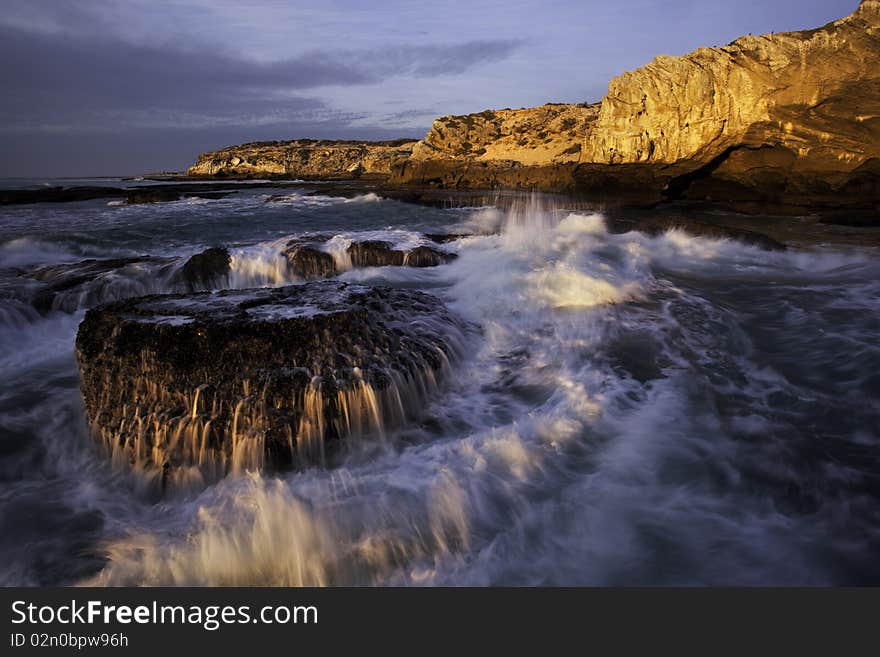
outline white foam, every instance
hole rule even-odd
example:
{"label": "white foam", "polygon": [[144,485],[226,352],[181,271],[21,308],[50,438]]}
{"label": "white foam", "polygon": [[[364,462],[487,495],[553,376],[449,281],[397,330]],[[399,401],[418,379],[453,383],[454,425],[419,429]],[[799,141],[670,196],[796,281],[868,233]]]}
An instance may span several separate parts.
{"label": "white foam", "polygon": [[[653,237],[638,233],[608,234],[601,216],[542,206],[536,199],[506,212],[493,209],[467,213],[467,227],[485,233],[456,242],[459,258],[444,268],[346,272],[344,278],[431,286],[455,311],[480,325],[482,331],[445,398],[424,408],[428,421],[388,433],[388,441],[353,441],[352,452],[338,467],[271,475],[252,473],[223,481],[192,498],[155,506],[129,502],[99,477],[81,496],[112,523],[105,569],[88,584],[352,585],[499,584],[820,584],[834,581],[843,568],[866,569],[857,559],[872,552],[870,515],[845,488],[859,474],[842,466],[800,467],[791,436],[827,414],[842,423],[847,419],[835,406],[858,400],[847,409],[870,407],[852,380],[839,377],[836,396],[812,389],[782,370],[773,349],[823,355],[812,343],[838,334],[845,351],[828,351],[826,367],[853,366],[878,358],[874,332],[880,296],[875,253],[817,250],[770,253],[734,241],[700,238],[676,231]],[[287,238],[233,251],[237,282],[281,283],[273,264]],[[731,292],[741,290],[757,303],[783,288],[788,306],[770,300],[772,321],[760,327],[759,337],[776,339],[760,345]],[[343,233],[321,247],[340,258],[352,240],[381,239],[409,249],[418,239],[414,232],[376,231]],[[800,493],[820,501],[806,513],[781,507]],[[852,440],[863,448],[880,446],[874,428],[865,425]],[[832,529],[847,535],[844,549],[827,541]],[[768,494],[764,481],[776,478],[785,493]],[[648,344],[642,351],[619,347],[626,340]],[[620,363],[615,354],[623,350],[633,363]]]}

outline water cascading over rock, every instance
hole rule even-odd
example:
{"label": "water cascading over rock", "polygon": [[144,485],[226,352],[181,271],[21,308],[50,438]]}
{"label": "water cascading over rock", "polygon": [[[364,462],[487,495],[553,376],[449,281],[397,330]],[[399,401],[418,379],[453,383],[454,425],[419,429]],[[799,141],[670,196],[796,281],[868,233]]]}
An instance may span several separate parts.
{"label": "water cascading over rock", "polygon": [[282,288],[144,297],[121,301],[89,311],[79,329],[76,346],[85,405],[93,435],[109,452],[115,465],[136,470],[156,489],[190,489],[246,469],[277,468],[323,463],[327,447],[340,440],[383,433],[386,428],[415,417],[449,372],[450,364],[461,352],[466,326],[448,311],[439,299],[417,291],[355,286],[330,280]]}
{"label": "water cascading over rock", "polygon": [[189,258],[175,275],[173,282],[184,286],[190,291],[196,291],[210,289],[214,286],[221,284],[229,273],[231,261],[229,251],[222,247],[212,247]]}

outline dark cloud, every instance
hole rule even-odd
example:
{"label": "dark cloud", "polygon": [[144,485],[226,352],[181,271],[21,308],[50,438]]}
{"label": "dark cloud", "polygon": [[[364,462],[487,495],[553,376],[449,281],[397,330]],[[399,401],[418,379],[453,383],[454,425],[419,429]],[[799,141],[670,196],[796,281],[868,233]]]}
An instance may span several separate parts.
{"label": "dark cloud", "polygon": [[[460,73],[476,65],[508,56],[518,45],[509,41],[473,41],[456,45],[398,47],[382,51],[312,51],[278,62],[258,62],[206,50],[138,45],[103,36],[26,30],[0,25],[0,61],[4,62],[0,76],[0,148],[10,156],[0,166],[0,175],[20,175],[26,171],[111,173],[128,161],[124,170],[179,167],[193,160],[195,152],[252,139],[279,139],[296,137],[383,138],[403,136],[396,131],[371,126],[368,114],[339,112],[320,97],[322,87],[374,84],[393,76],[428,77]],[[85,162],[80,147],[89,142],[92,150]]]}
{"label": "dark cloud", "polygon": [[4,90],[0,111],[3,129],[86,129],[154,125],[166,127],[236,123],[247,125],[278,122],[301,113],[326,110],[322,102],[301,92],[327,86],[372,84],[394,75],[430,76],[460,73],[475,65],[507,56],[517,45],[512,42],[479,41],[447,46],[417,46],[397,48],[384,52],[310,52],[284,61],[264,63],[232,58],[228,55],[139,45],[112,40],[28,32],[0,26],[0,60],[5,61],[0,79]]}

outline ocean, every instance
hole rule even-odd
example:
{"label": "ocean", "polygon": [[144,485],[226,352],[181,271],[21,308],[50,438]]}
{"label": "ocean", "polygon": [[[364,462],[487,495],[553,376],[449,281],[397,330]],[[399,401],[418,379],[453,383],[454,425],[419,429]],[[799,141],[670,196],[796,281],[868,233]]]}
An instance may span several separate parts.
{"label": "ocean", "polygon": [[[657,235],[610,232],[604,214],[568,207],[562,200],[524,194],[481,207],[428,207],[385,199],[373,192],[346,199],[317,184],[279,190],[244,189],[226,197],[129,206],[118,200],[0,207],[0,584],[5,585],[831,585],[880,585],[880,259],[877,248],[815,243],[778,252],[673,230]],[[289,239],[318,235],[341,269],[343,282],[417,289],[436,296],[472,327],[462,357],[413,422],[358,437],[326,467],[239,473],[193,490],[145,496],[135,473],[114,467],[88,433],[73,342],[86,309],[117,299],[174,291],[169,274],[206,247],[226,246],[232,258],[227,287],[241,289],[298,284],[281,253]],[[459,257],[439,267],[351,267],[344,254],[352,241],[385,240],[403,249],[421,245],[428,233],[466,234],[442,246]],[[47,266],[148,255],[55,295],[49,308],[36,309],[32,300],[50,276]]]}

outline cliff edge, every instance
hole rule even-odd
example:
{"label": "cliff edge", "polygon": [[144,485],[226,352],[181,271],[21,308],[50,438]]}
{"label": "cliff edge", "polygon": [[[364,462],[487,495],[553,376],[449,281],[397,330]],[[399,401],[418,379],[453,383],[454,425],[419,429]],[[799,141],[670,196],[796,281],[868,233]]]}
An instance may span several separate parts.
{"label": "cliff edge", "polygon": [[816,30],[742,37],[723,47],[699,49],[682,57],[659,56],[645,66],[612,79],[596,119],[584,141],[584,158],[596,163],[673,162],[683,161],[709,162],[731,148],[775,147],[788,150],[799,167],[819,170],[855,168],[877,154],[880,143],[880,0],[865,0],[853,14]]}

